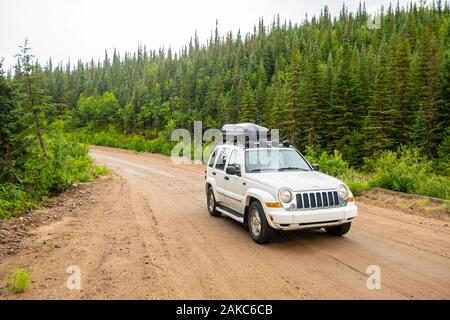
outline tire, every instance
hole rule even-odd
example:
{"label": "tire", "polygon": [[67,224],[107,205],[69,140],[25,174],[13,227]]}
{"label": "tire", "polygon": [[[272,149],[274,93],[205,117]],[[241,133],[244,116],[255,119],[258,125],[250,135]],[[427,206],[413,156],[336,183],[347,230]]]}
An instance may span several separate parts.
{"label": "tire", "polygon": [[250,234],[254,241],[260,244],[268,243],[271,239],[275,236],[276,232],[268,223],[261,204],[257,201],[253,201],[250,205],[248,211],[248,226]]}
{"label": "tire", "polygon": [[210,215],[216,217],[220,217],[221,215],[221,213],[215,209],[217,208],[217,203],[215,199],[213,190],[211,186],[208,187],[207,198],[207,203],[208,211]]}
{"label": "tire", "polygon": [[325,229],[328,234],[335,236],[342,236],[346,234],[350,229],[351,225],[351,222],[349,222],[337,226],[326,228]]}

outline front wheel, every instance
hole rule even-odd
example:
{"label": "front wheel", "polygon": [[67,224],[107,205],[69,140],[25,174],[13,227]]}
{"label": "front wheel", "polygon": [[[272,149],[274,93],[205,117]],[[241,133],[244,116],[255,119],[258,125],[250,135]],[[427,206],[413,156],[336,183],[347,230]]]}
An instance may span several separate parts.
{"label": "front wheel", "polygon": [[331,235],[336,236],[342,236],[346,234],[350,229],[351,225],[351,222],[349,222],[337,226],[325,228],[326,232]]}
{"label": "front wheel", "polygon": [[207,204],[208,210],[211,216],[217,217],[221,216],[221,214],[216,208],[217,204],[214,195],[214,193],[211,187],[208,188],[207,197]]}
{"label": "front wheel", "polygon": [[274,236],[276,232],[273,228],[271,228],[266,219],[263,209],[261,205],[258,201],[253,201],[250,206],[248,213],[248,225],[250,233],[254,241],[261,244],[269,242]]}

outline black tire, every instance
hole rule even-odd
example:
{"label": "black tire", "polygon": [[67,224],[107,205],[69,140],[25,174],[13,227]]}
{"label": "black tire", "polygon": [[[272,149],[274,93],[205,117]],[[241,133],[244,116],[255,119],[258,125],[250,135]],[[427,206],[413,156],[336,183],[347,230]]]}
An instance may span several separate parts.
{"label": "black tire", "polygon": [[216,209],[217,207],[217,203],[215,199],[213,190],[211,186],[208,187],[207,196],[207,203],[208,211],[210,215],[216,217],[220,217],[221,215],[221,213]]}
{"label": "black tire", "polygon": [[[268,223],[261,204],[257,201],[253,201],[250,205],[248,211],[248,226],[250,234],[254,241],[260,244],[268,243],[271,239],[275,236],[276,232]],[[252,220],[254,215],[259,218],[259,225],[257,221]],[[259,232],[256,231],[259,229]]]}
{"label": "black tire", "polygon": [[346,234],[350,229],[351,225],[351,222],[349,222],[337,226],[325,228],[326,232],[331,235],[336,236],[342,236]]}

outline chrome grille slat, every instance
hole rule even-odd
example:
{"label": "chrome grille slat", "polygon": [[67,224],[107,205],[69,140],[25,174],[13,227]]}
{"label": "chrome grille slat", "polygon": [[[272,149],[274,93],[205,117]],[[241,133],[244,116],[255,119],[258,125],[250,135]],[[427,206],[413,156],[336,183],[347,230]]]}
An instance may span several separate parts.
{"label": "chrome grille slat", "polygon": [[330,191],[314,191],[302,192],[296,193],[297,209],[322,209],[338,207],[340,206],[337,191]]}

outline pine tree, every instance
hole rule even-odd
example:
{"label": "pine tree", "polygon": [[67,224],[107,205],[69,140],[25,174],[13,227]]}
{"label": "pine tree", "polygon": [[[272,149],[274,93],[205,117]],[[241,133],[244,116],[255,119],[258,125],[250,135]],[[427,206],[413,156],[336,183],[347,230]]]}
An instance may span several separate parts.
{"label": "pine tree", "polygon": [[390,88],[388,70],[388,59],[386,45],[384,41],[383,41],[380,47],[379,57],[377,69],[377,75],[374,87],[374,96],[364,123],[364,137],[366,154],[373,154],[379,151],[391,148],[394,144],[392,137],[395,132],[395,120],[394,111],[391,102]]}
{"label": "pine tree", "polygon": [[247,82],[245,86],[243,91],[242,104],[241,110],[239,115],[240,119],[240,122],[256,122],[256,117],[257,111],[253,92],[249,83]]}
{"label": "pine tree", "polygon": [[29,121],[29,130],[34,131],[42,153],[47,158],[47,151],[44,139],[44,118],[43,120],[44,109],[48,104],[49,98],[46,94],[40,68],[32,62],[33,56],[30,52],[31,48],[29,45],[28,40],[25,40],[24,45],[20,47],[21,52],[17,55],[18,61],[15,79],[18,89],[19,98],[21,102],[21,107],[22,117],[25,121]]}
{"label": "pine tree", "polygon": [[407,38],[401,38],[399,46],[392,57],[391,67],[392,71],[392,83],[394,86],[394,91],[392,97],[392,102],[394,106],[398,111],[398,120],[396,126],[403,129],[397,131],[397,141],[401,144],[407,144],[409,140],[409,134],[413,119],[413,112],[410,94],[410,84],[411,80],[410,63],[410,46]]}
{"label": "pine tree", "polygon": [[319,141],[318,130],[318,124],[319,120],[318,116],[319,112],[319,89],[320,79],[318,62],[314,52],[312,53],[306,64],[306,69],[304,76],[302,95],[305,99],[302,103],[302,108],[301,119],[303,123],[304,130],[303,145],[313,146],[317,145]]}
{"label": "pine tree", "polygon": [[414,146],[422,150],[423,152],[426,148],[427,144],[427,122],[424,110],[421,107],[417,112],[415,118],[412,128],[411,133],[411,139]]}
{"label": "pine tree", "polygon": [[331,151],[337,148],[342,148],[345,144],[351,133],[351,128],[350,124],[353,120],[353,111],[354,105],[353,101],[355,93],[355,86],[352,72],[350,66],[350,52],[347,44],[345,44],[341,51],[340,62],[333,83],[331,98],[331,106],[328,118],[327,125],[334,129],[329,131],[328,136],[328,142],[327,149]]}
{"label": "pine tree", "polygon": [[439,65],[438,60],[438,51],[436,38],[433,35],[429,41],[428,36],[429,29],[423,31],[421,38],[419,42],[417,57],[417,72],[416,77],[417,101],[420,108],[422,108],[426,122],[426,146],[424,150],[428,156],[432,158],[436,156],[438,136],[440,128],[440,124],[438,121],[438,101],[439,91],[437,66]]}

